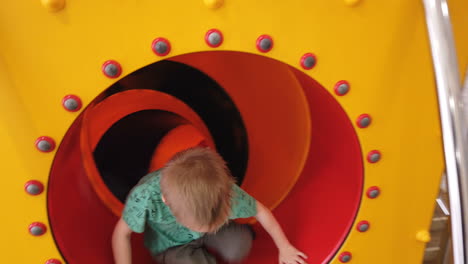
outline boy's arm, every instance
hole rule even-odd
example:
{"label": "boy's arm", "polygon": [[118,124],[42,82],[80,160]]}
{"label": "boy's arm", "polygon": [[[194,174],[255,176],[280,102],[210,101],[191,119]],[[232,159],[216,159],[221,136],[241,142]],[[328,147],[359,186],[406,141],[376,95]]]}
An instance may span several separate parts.
{"label": "boy's arm", "polygon": [[131,246],[131,238],[132,230],[128,226],[126,222],[121,218],[117,223],[113,233],[112,240],[112,245],[115,262],[115,264],[131,264],[132,259]]}
{"label": "boy's arm", "polygon": [[303,260],[308,257],[293,246],[292,246],[286,237],[281,227],[269,209],[264,206],[264,205],[257,201],[257,213],[256,218],[272,238],[276,245],[278,249],[280,254],[279,259],[280,264],[298,263],[302,264],[307,263]]}

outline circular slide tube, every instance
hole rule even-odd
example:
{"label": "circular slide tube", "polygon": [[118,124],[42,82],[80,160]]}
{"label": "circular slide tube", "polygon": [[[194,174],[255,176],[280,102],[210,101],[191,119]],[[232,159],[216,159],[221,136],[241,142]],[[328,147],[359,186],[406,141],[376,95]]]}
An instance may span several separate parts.
{"label": "circular slide tube", "polygon": [[[227,159],[243,188],[273,210],[292,243],[310,255],[308,263],[324,263],[332,257],[345,239],[354,220],[361,197],[363,169],[359,144],[350,120],[332,96],[316,82],[296,69],[274,60],[255,55],[233,52],[205,52],[185,55],[150,65],[126,77],[97,97],[71,126],[58,150],[49,181],[48,207],[52,232],[67,263],[113,263],[111,249],[111,233],[120,213],[124,196],[130,191],[129,181],[136,183],[141,175],[125,177],[125,171],[137,165],[140,175],[159,167],[178,149],[202,143],[217,149]],[[271,240],[263,230],[256,225],[257,235],[252,253],[245,263],[274,263],[277,259],[277,252]],[[179,83],[190,78],[192,73],[221,87],[226,94],[210,97],[202,88],[192,87],[195,82]],[[141,245],[141,237],[136,236],[134,243],[134,263],[149,263],[150,258]],[[223,103],[216,106],[219,111],[207,111],[213,104],[196,103],[213,99]],[[131,164],[111,173],[102,168],[111,169],[119,164]],[[204,96],[196,100],[197,91]],[[152,144],[143,144],[148,137]],[[190,72],[180,69],[190,67]],[[182,136],[184,143],[178,144]],[[135,154],[140,158],[130,158]]]}

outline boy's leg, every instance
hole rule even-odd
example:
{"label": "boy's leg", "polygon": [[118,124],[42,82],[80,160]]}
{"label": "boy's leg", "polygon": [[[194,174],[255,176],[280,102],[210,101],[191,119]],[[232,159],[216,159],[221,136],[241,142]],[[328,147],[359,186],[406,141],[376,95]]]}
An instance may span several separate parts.
{"label": "boy's leg", "polygon": [[158,264],[216,264],[216,261],[214,257],[206,251],[202,244],[202,240],[196,240],[187,244],[170,248],[154,257]]}
{"label": "boy's leg", "polygon": [[209,248],[214,250],[225,260],[232,263],[240,262],[242,260],[249,254],[251,247],[254,234],[250,226],[246,224],[238,224],[234,222],[231,222],[216,233],[207,235],[203,238],[204,240],[204,244]]}

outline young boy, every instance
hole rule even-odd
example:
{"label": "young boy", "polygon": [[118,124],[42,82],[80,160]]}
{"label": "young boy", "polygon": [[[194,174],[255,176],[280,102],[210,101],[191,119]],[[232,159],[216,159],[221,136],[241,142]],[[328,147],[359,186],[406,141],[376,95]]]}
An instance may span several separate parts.
{"label": "young boy", "polygon": [[248,225],[243,225],[232,222],[233,219],[255,217],[273,239],[279,250],[279,264],[304,264],[307,256],[291,245],[270,210],[250,196],[236,185],[225,164],[224,160],[215,152],[207,148],[196,147],[179,153],[162,169],[145,176],[129,195],[122,217],[118,222],[115,228],[112,240],[115,264],[131,264],[131,249],[130,236],[132,232],[140,233],[144,232],[145,245],[159,264],[215,264],[216,260],[206,249],[213,250],[229,263],[239,262],[248,255],[252,243],[253,233]]}

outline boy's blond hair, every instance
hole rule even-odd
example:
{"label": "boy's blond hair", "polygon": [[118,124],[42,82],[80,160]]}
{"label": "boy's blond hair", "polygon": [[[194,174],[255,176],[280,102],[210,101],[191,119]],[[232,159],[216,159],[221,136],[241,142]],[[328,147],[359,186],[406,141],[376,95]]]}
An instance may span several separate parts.
{"label": "boy's blond hair", "polygon": [[221,156],[208,148],[196,147],[181,152],[175,155],[165,166],[162,171],[161,186],[162,193],[166,200],[166,202],[179,223],[188,227],[195,226],[204,228],[209,232],[214,232],[228,221],[231,207],[232,186],[235,182],[233,177],[230,174],[225,162]]}

